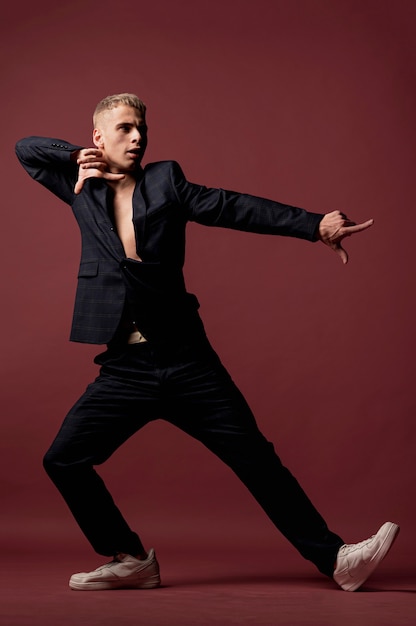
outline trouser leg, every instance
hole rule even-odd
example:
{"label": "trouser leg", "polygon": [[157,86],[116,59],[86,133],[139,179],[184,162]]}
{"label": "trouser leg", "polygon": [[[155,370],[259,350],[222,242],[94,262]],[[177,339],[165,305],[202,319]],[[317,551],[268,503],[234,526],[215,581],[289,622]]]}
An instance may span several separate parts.
{"label": "trouser leg", "polygon": [[[187,364],[188,372],[178,370],[171,377],[171,384],[167,387],[176,413],[170,421],[203,443],[232,469],[247,487],[275,525],[303,556],[313,562],[323,574],[332,576],[337,553],[344,540],[329,530],[327,525],[289,470],[283,466],[272,445],[259,431],[252,413],[246,402],[215,354],[211,353],[208,359]],[[187,382],[182,386],[181,381]]]}
{"label": "trouser leg", "polygon": [[112,358],[107,354],[100,376],[91,384],[66,417],[55,440],[44,458],[45,469],[61,493],[84,534],[98,553],[109,556],[122,552],[135,555],[144,551],[140,538],[129,527],[114,502],[103,481],[92,466],[102,464],[129,437],[154,417],[158,410],[157,383],[145,361],[139,367],[135,364],[135,374],[127,359]]}

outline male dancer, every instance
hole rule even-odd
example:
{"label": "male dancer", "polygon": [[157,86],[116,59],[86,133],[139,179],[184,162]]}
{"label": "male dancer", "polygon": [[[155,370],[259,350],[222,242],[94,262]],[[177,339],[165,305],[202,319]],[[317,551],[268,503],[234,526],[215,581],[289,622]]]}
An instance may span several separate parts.
{"label": "male dancer", "polygon": [[113,557],[112,561],[94,571],[75,574],[70,579],[71,589],[156,588],[160,583],[159,567],[153,549],[146,551],[137,534],[130,529],[93,466],[103,463],[125,440],[151,420],[163,418],[204,443],[236,473],[282,533],[306,559],[311,560],[321,572],[333,578],[344,590],[353,591],[362,585],[389,550],[400,528],[387,521],[374,536],[360,543],[348,545],[328,527],[289,471],[282,465],[272,446],[259,431],[250,409],[208,342],[198,311],[197,298],[186,291],[183,273],[186,222],[190,221],[252,232],[292,236],[325,243],[347,263],[348,257],[340,242],[346,237],[371,227],[372,219],[357,225],[337,210],[323,216],[261,198],[189,183],[177,163],[170,161],[151,163],[142,168],[141,163],[147,144],[146,107],[134,94],[117,94],[100,101],[94,113],[93,148],[83,148],[61,140],[30,137],[19,142],[16,149],[19,160],[30,175],[71,206],[82,232],[82,252],[71,337],[75,341],[108,345],[106,351],[94,359],[101,367],[99,377],[92,383],[67,416],[44,461],[45,468],[66,501],[82,531],[98,553]]}

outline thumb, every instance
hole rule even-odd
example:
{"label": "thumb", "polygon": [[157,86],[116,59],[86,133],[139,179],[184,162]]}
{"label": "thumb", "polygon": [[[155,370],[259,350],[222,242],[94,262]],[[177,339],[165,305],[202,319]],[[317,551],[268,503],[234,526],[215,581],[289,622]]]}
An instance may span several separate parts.
{"label": "thumb", "polygon": [[343,264],[347,264],[349,259],[348,254],[344,248],[339,244],[336,244],[335,249],[334,247],[335,252],[339,255],[343,263]]}
{"label": "thumb", "polygon": [[102,177],[108,180],[112,180],[116,181],[125,178],[125,175],[123,174],[119,174],[107,172],[104,172]]}
{"label": "thumb", "polygon": [[74,192],[76,195],[80,193],[82,189],[84,181],[84,179],[78,179],[76,183],[74,188]]}

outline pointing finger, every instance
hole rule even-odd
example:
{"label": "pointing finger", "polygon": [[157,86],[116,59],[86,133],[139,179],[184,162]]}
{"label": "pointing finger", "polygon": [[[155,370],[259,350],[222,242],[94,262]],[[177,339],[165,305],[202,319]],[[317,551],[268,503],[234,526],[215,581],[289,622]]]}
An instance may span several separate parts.
{"label": "pointing finger", "polygon": [[343,228],[343,232],[345,236],[347,236],[367,229],[373,225],[374,221],[375,220],[371,219],[367,221],[360,224],[356,224],[348,226],[344,226]]}

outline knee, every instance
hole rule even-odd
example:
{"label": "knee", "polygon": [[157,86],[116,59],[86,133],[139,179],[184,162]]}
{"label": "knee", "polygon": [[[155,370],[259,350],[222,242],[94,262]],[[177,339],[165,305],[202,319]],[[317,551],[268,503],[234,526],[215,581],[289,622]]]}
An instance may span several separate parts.
{"label": "knee", "polygon": [[54,475],[60,466],[59,460],[56,454],[50,448],[46,453],[43,458],[43,466],[47,474],[50,476]]}
{"label": "knee", "polygon": [[83,473],[87,470],[90,470],[94,465],[99,463],[94,457],[81,454],[79,450],[70,446],[52,444],[52,445],[43,457],[43,466],[46,472],[50,476],[73,475],[76,473]]}
{"label": "knee", "polygon": [[53,478],[61,476],[65,474],[75,466],[76,468],[77,464],[73,460],[69,460],[68,455],[61,454],[59,450],[55,450],[52,446],[46,453],[43,458],[43,466],[45,470],[49,477]]}

